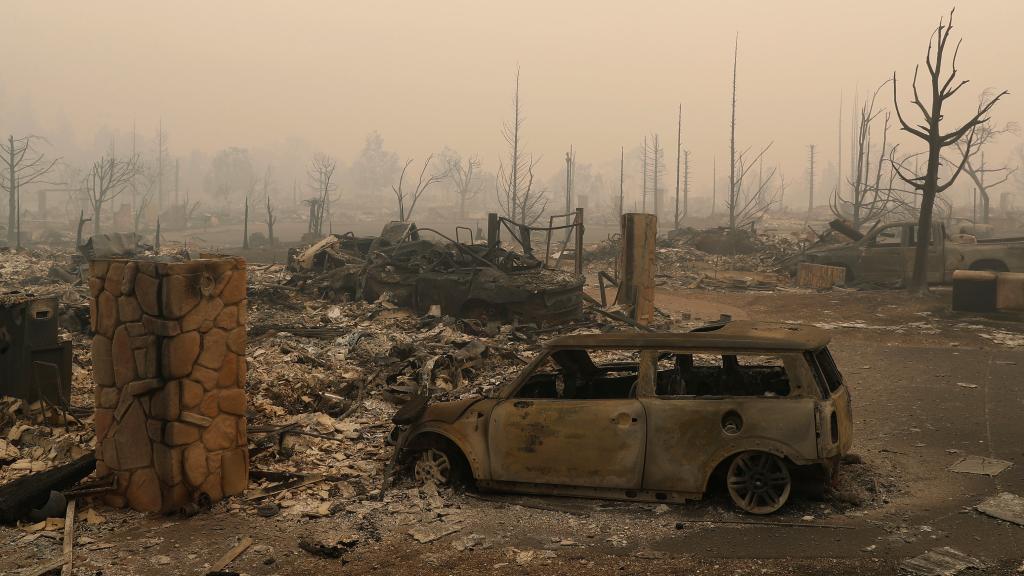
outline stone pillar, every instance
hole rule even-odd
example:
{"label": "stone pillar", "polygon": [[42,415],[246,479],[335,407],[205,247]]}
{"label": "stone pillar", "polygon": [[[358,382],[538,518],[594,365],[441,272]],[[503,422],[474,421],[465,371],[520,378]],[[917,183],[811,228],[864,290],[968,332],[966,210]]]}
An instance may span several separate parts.
{"label": "stone pillar", "polygon": [[170,512],[205,495],[212,501],[244,491],[248,483],[246,413],[246,272],[244,258],[220,257],[179,262],[132,260],[94,260],[90,267],[90,319],[94,335],[92,347],[96,392],[95,411],[97,472],[100,477],[117,476],[117,490],[106,497],[108,504],[150,512]]}

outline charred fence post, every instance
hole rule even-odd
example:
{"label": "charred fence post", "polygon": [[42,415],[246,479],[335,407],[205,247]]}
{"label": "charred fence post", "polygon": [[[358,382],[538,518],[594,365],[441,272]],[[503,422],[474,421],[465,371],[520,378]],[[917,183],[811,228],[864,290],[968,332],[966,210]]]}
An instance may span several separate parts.
{"label": "charred fence post", "polygon": [[654,214],[628,213],[623,215],[621,221],[622,241],[618,262],[620,278],[615,304],[630,307],[632,319],[638,324],[645,326],[653,322],[654,310],[655,247],[657,228],[657,218]]}
{"label": "charred fence post", "polygon": [[487,236],[487,243],[489,252],[496,249],[500,241],[500,221],[497,213],[488,213]]}
{"label": "charred fence post", "polygon": [[583,258],[584,226],[584,208],[576,208],[575,245],[575,270],[576,274],[583,275]]}

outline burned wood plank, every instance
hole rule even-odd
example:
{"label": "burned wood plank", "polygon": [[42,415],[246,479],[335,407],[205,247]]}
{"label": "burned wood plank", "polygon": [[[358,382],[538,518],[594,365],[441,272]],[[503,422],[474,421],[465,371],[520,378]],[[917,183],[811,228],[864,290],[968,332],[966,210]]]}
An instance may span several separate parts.
{"label": "burned wood plank", "polygon": [[59,491],[70,487],[93,471],[96,465],[95,454],[91,452],[65,465],[22,477],[0,487],[0,523],[12,524],[25,517],[33,508],[37,508],[46,502],[51,490]]}

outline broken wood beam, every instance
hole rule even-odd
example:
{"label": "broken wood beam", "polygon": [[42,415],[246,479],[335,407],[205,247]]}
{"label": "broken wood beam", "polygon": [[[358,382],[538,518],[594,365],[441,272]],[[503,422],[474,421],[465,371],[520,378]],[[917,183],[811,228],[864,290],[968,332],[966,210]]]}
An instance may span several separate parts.
{"label": "broken wood beam", "polygon": [[222,570],[239,556],[254,543],[252,537],[245,537],[244,539],[226,553],[217,561],[211,565],[210,572],[217,572]]}
{"label": "broken wood beam", "polygon": [[41,507],[47,501],[51,490],[60,491],[69,488],[92,472],[96,465],[95,453],[90,452],[64,465],[16,479],[0,487],[0,524],[12,524],[24,518],[32,509]]}
{"label": "broken wood beam", "polygon": [[61,569],[61,576],[72,576],[72,571],[74,532],[74,524],[76,505],[76,499],[70,499],[67,503],[65,518],[65,527],[63,539],[63,555],[64,563]]}

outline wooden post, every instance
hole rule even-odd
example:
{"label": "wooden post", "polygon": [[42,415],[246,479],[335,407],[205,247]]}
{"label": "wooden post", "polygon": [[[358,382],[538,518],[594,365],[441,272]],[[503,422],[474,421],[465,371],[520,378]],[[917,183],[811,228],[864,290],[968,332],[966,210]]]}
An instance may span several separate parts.
{"label": "wooden post", "polygon": [[655,248],[657,228],[657,218],[654,214],[634,213],[623,214],[621,222],[622,242],[618,259],[618,267],[620,275],[615,304],[631,307],[631,318],[638,324],[645,326],[652,322],[654,314],[654,294]]}
{"label": "wooden post", "polygon": [[500,241],[500,221],[497,213],[489,213],[488,215],[487,240],[488,250],[492,250],[496,248]]}

